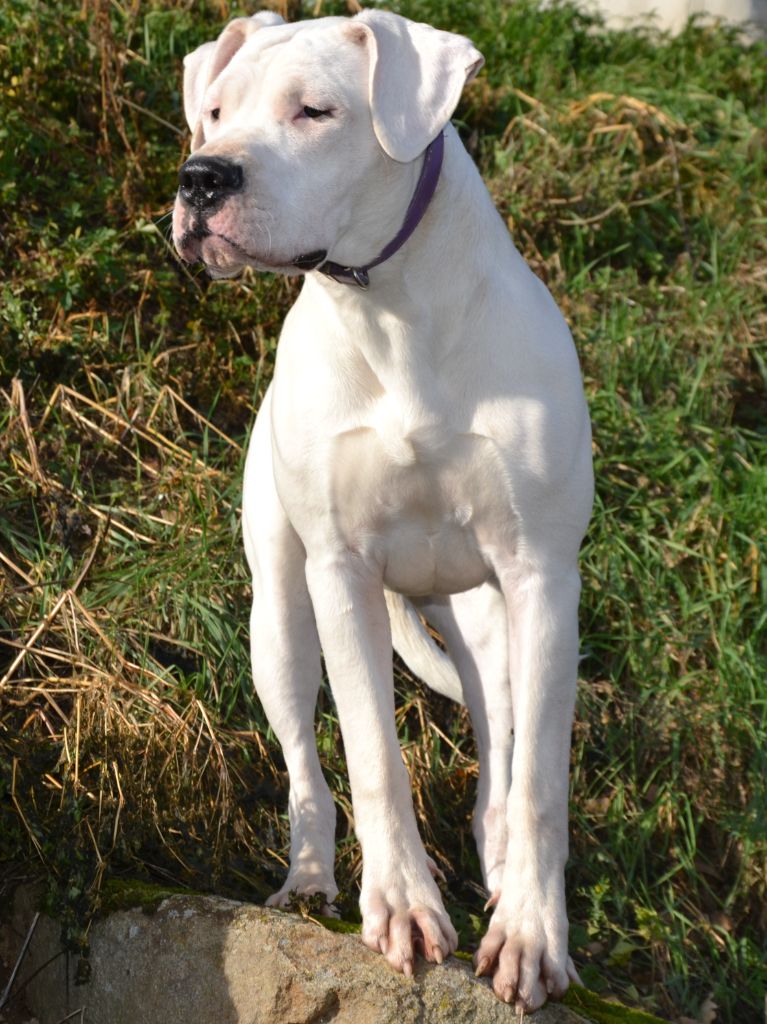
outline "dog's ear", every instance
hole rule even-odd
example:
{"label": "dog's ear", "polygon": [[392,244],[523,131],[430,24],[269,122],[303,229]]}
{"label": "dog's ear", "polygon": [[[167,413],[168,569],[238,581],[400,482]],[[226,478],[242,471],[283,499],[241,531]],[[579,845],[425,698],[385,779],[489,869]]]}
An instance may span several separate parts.
{"label": "dog's ear", "polygon": [[216,42],[207,42],[198,47],[184,58],[183,92],[184,112],[190,131],[194,133],[199,119],[204,94],[208,80],[208,67],[212,53],[216,46]]}
{"label": "dog's ear", "polygon": [[366,10],[351,21],[347,30],[355,43],[367,46],[370,58],[369,93],[374,129],[379,142],[387,154],[397,161],[408,162],[416,158],[448,122],[457,105],[464,85],[478,73],[484,62],[483,56],[466,37],[435,29],[429,25],[412,22],[400,16],[377,10]]}
{"label": "dog's ear", "polygon": [[285,23],[279,14],[269,11],[262,11],[249,18],[236,18],[228,24],[216,41],[203,44],[184,58],[184,74],[183,93],[185,114],[190,130],[193,134],[191,146],[192,152],[203,142],[203,135],[200,120],[204,96],[208,87],[225,68],[250,35],[259,29]]}

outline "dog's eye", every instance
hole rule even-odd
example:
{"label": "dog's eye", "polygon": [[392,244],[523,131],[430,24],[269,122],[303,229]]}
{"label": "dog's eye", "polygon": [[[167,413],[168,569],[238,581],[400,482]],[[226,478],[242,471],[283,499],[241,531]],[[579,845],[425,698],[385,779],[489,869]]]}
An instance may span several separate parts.
{"label": "dog's eye", "polygon": [[330,110],[323,110],[309,106],[303,106],[303,114],[308,118],[316,119],[325,116],[330,116],[331,112]]}
{"label": "dog's eye", "polygon": [[213,121],[218,121],[220,117],[220,106],[219,108],[215,108],[210,111],[210,116]]}

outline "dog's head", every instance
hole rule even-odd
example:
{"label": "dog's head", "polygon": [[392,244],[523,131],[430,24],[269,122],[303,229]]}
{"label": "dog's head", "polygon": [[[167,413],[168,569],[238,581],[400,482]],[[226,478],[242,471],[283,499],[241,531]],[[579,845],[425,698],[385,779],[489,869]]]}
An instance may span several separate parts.
{"label": "dog's head", "polygon": [[184,106],[192,137],[192,155],[181,169],[173,217],[174,243],[184,260],[204,261],[213,277],[231,276],[246,265],[293,274],[314,267],[328,251],[350,259],[366,235],[386,234],[389,226],[374,223],[389,198],[413,186],[412,164],[450,119],[465,83],[477,73],[484,60],[468,39],[379,11],[367,11],[353,18],[330,18],[287,24],[270,11],[232,21],[215,42],[204,44],[184,59]]}

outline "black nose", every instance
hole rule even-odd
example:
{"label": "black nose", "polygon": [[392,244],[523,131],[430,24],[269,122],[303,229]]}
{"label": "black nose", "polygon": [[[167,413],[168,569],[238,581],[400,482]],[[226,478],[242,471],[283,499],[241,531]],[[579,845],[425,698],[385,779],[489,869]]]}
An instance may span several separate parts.
{"label": "black nose", "polygon": [[203,157],[191,157],[180,169],[179,174],[180,194],[184,202],[201,210],[207,210],[219,204],[229,195],[240,190],[243,184],[243,174],[241,166],[223,158]]}

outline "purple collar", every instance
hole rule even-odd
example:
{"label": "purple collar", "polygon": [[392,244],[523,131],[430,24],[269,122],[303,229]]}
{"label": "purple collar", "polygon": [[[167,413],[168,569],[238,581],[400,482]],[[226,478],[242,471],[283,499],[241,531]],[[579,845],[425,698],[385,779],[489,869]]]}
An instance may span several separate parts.
{"label": "purple collar", "polygon": [[[402,226],[395,236],[373,260],[361,267],[344,266],[329,260],[324,260],[325,253],[316,253],[296,261],[296,265],[303,263],[305,269],[316,269],[321,273],[341,283],[356,285],[366,289],[369,284],[368,271],[386,261],[402,247],[412,234],[422,219],[435,192],[442,165],[444,152],[444,137],[442,131],[425,150],[423,163],[419,178],[406,213]],[[308,266],[309,262],[319,257],[314,267]]]}

